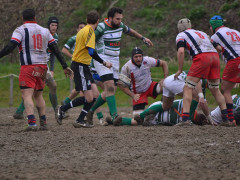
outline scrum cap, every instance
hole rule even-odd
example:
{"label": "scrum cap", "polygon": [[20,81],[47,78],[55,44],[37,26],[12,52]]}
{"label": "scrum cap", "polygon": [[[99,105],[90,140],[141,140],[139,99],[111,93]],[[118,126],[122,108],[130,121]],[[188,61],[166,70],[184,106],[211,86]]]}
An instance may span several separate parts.
{"label": "scrum cap", "polygon": [[213,32],[215,33],[216,28],[217,28],[223,25],[223,20],[221,16],[217,15],[216,15],[212,17],[209,22],[212,27]]}
{"label": "scrum cap", "polygon": [[59,21],[57,17],[53,16],[49,18],[47,23],[48,27],[48,29],[51,23],[55,23],[59,24]]}
{"label": "scrum cap", "polygon": [[143,52],[140,48],[136,47],[132,50],[132,59],[134,55],[137,54],[142,54],[143,56]]}
{"label": "scrum cap", "polygon": [[187,29],[191,28],[191,21],[189,19],[185,18],[181,19],[178,21],[177,27],[179,32],[185,31]]}

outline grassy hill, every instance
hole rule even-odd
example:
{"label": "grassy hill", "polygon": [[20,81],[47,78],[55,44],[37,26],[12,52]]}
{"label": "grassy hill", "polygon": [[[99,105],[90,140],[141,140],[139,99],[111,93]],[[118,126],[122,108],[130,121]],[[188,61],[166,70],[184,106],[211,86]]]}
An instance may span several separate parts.
{"label": "grassy hill", "polygon": [[[9,40],[14,29],[18,26],[22,24],[21,13],[25,8],[34,8],[36,11],[38,24],[46,27],[47,19],[53,15],[58,16],[60,20],[60,24],[58,32],[60,38],[59,45],[61,49],[68,38],[76,33],[76,25],[77,23],[86,19],[86,13],[95,8],[100,14],[102,18],[106,17],[106,13],[110,7],[115,6],[123,8],[124,12],[124,17],[123,22],[129,26],[152,40],[154,44],[154,48],[148,48],[139,40],[137,40],[126,35],[123,36],[121,53],[121,57],[128,57],[131,49],[136,46],[140,46],[145,50],[145,54],[159,58],[164,58],[171,59],[176,57],[175,39],[178,32],[176,26],[178,20],[184,17],[191,19],[193,28],[201,30],[210,33],[208,22],[210,17],[216,14],[224,16],[226,26],[238,29],[239,31],[240,17],[240,0],[220,0],[216,1],[202,0],[150,0],[146,1],[142,0],[133,0],[129,1],[125,0],[117,0],[113,1],[107,0],[77,0],[79,1],[68,0],[3,0],[0,6],[1,16],[0,27],[0,48],[2,48]],[[3,59],[6,61],[17,61],[18,59],[17,50],[9,56]]]}

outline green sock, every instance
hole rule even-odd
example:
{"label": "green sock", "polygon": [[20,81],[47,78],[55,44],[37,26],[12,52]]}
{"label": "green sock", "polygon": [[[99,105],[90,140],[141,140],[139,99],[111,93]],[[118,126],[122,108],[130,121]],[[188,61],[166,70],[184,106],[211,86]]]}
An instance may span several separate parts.
{"label": "green sock", "polygon": [[99,107],[105,103],[106,101],[103,100],[101,96],[101,94],[100,94],[95,103],[90,110],[93,112]]}
{"label": "green sock", "polygon": [[120,125],[131,125],[132,118],[131,120],[131,118],[123,117],[122,116],[122,121]]}
{"label": "green sock", "polygon": [[102,112],[98,112],[97,115],[98,119],[101,120],[99,119],[103,118],[103,116]]}
{"label": "green sock", "polygon": [[117,115],[117,111],[116,102],[115,96],[109,96],[105,98],[107,99],[106,100],[109,108],[110,114],[112,117],[113,120]]}
{"label": "green sock", "polygon": [[66,97],[64,101],[64,104],[66,104],[70,103],[71,99],[68,97]]}
{"label": "green sock", "polygon": [[150,114],[153,114],[159,112],[163,112],[162,104],[157,104],[155,105],[154,105],[147,109],[141,113],[140,114],[140,118],[143,119],[145,119],[143,118]]}
{"label": "green sock", "polygon": [[23,113],[25,109],[23,100],[22,100],[17,110],[16,111],[17,114],[23,114]]}
{"label": "green sock", "polygon": [[194,113],[198,105],[198,102],[194,100],[193,99],[190,107],[190,118],[192,121],[194,114]]}
{"label": "green sock", "polygon": [[58,104],[57,95],[55,94],[50,94],[49,92],[49,98],[53,108],[55,110]]}

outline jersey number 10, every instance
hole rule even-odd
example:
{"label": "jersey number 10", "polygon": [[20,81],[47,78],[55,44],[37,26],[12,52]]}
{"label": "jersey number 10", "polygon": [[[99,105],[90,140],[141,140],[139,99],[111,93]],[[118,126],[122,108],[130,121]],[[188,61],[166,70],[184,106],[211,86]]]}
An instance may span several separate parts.
{"label": "jersey number 10", "polygon": [[34,42],[34,49],[42,49],[42,38],[41,34],[37,34],[36,36],[35,33],[32,37]]}

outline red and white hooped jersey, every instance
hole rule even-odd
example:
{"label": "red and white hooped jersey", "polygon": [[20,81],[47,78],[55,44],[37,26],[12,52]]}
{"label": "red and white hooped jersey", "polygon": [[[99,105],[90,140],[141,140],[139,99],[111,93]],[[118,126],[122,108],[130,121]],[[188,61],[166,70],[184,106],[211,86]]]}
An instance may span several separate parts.
{"label": "red and white hooped jersey", "polygon": [[160,65],[160,60],[158,60],[154,58],[146,56],[143,57],[142,65],[139,67],[137,66],[130,60],[122,67],[121,72],[123,74],[131,79],[131,89],[135,94],[138,93],[142,93],[148,90],[152,82],[150,68],[152,67],[156,67]]}
{"label": "red and white hooped jersey", "polygon": [[185,48],[187,48],[191,56],[192,57],[193,57],[198,54],[202,53],[213,52],[217,52],[215,48],[213,46],[207,34],[201,31],[196,30],[192,29],[188,29],[183,32],[179,33],[176,38],[176,44],[183,42],[185,46]]}
{"label": "red and white hooped jersey", "polygon": [[19,52],[20,56],[20,61],[21,65],[42,64],[47,64],[48,60],[47,51],[48,44],[54,42],[54,39],[48,29],[44,28],[33,21],[28,21],[30,22],[26,22],[22,25],[14,30],[11,40],[18,43]]}
{"label": "red and white hooped jersey", "polygon": [[222,48],[222,53],[225,58],[227,61],[233,59],[234,59],[240,56],[240,32],[239,32],[236,30],[225,27],[222,27],[218,29],[218,31],[212,36],[211,37],[211,41],[216,43],[220,45]]}

